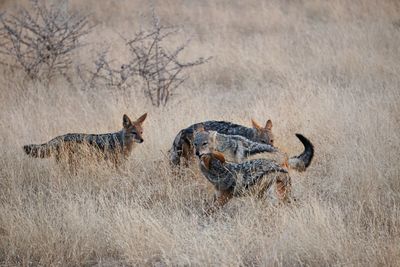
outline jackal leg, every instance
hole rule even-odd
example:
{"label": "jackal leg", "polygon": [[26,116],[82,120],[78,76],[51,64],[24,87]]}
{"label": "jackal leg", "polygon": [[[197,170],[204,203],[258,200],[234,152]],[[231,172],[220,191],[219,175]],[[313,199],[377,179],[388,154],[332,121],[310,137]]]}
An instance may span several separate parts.
{"label": "jackal leg", "polygon": [[278,199],[284,202],[290,202],[291,194],[291,178],[289,174],[283,173],[277,177],[276,186],[276,191]]}
{"label": "jackal leg", "polygon": [[223,191],[217,190],[214,195],[213,203],[211,207],[208,208],[205,212],[206,215],[210,215],[216,211],[220,208],[224,206],[233,196],[233,192],[229,191]]}
{"label": "jackal leg", "polygon": [[256,187],[251,189],[256,191],[256,197],[260,199],[264,198],[265,194],[269,189],[276,181],[276,174],[274,173],[270,174],[268,174],[261,179]]}

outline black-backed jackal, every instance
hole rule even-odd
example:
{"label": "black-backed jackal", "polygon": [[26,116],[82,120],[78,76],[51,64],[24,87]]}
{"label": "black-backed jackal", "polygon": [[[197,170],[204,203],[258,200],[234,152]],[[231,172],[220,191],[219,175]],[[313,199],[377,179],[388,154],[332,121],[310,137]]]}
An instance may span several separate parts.
{"label": "black-backed jackal", "polygon": [[193,142],[195,129],[202,125],[206,131],[215,131],[221,134],[230,135],[238,135],[255,142],[269,145],[273,145],[274,141],[274,137],[272,131],[272,124],[271,119],[267,121],[265,126],[263,127],[253,120],[252,123],[253,128],[249,128],[244,126],[224,121],[208,121],[194,124],[180,131],[175,138],[172,147],[169,151],[170,161],[173,165],[179,165],[182,158],[187,162],[193,158],[194,154],[194,149]]}
{"label": "black-backed jackal", "polygon": [[279,165],[274,160],[262,159],[249,160],[239,164],[226,162],[223,154],[219,152],[213,152],[204,154],[198,154],[200,161],[200,169],[203,174],[213,185],[215,189],[214,200],[213,206],[205,212],[210,214],[228,202],[232,197],[250,194],[255,195],[262,198],[269,189],[274,188],[279,200],[285,202],[290,199],[291,179],[287,170]]}
{"label": "black-backed jackal", "polygon": [[221,152],[224,156],[225,160],[229,162],[240,163],[252,159],[263,158],[273,160],[284,167],[300,171],[304,171],[311,163],[314,153],[314,148],[311,142],[301,134],[295,134],[297,136],[304,146],[304,150],[302,154],[289,158],[287,155],[271,145],[254,142],[241,136],[233,135],[227,135],[221,134],[215,131],[206,131],[202,125],[197,125],[194,136],[194,141],[193,141],[197,155],[204,154],[208,154],[214,152]]}
{"label": "black-backed jackal", "polygon": [[30,156],[38,158],[47,158],[53,156],[57,162],[64,161],[71,165],[77,163],[74,161],[80,160],[79,157],[84,154],[95,154],[107,160],[109,160],[116,165],[129,156],[134,147],[135,143],[141,143],[144,141],[142,136],[143,132],[143,128],[142,125],[147,116],[146,112],[135,121],[131,121],[127,115],[123,114],[123,126],[122,130],[113,133],[99,134],[70,133],[56,137],[44,144],[32,144],[23,146],[24,151]]}

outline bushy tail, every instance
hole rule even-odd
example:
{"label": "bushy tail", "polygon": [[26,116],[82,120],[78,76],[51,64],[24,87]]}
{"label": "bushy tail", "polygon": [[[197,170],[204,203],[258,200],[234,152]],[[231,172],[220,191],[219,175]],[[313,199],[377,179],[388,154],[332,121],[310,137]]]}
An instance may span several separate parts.
{"label": "bushy tail", "polygon": [[298,156],[293,157],[289,159],[289,164],[290,168],[300,171],[305,171],[308,166],[310,165],[314,155],[314,147],[312,143],[305,137],[301,134],[295,134],[302,143],[304,145],[304,149],[303,153]]}
{"label": "bushy tail", "polygon": [[44,144],[38,144],[40,145],[32,144],[23,146],[23,148],[26,154],[32,157],[39,158],[47,158],[51,156],[51,151],[50,146],[46,143]]}

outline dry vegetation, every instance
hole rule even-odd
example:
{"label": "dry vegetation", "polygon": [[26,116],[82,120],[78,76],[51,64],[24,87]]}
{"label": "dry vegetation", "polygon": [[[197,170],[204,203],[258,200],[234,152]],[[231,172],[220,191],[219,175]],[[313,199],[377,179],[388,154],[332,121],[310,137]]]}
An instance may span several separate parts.
{"label": "dry vegetation", "polygon": [[[0,262],[5,265],[159,265],[290,266],[297,265],[400,266],[400,130],[400,6],[397,1],[314,1],[155,1],[157,11],[163,22],[184,25],[187,35],[193,35],[192,45],[184,56],[190,58],[212,55],[214,59],[191,72],[190,78],[166,107],[156,108],[134,87],[125,92],[101,88],[82,90],[61,79],[47,86],[22,80],[19,71],[1,68],[0,85]],[[165,159],[165,154],[178,130],[194,122],[210,119],[222,119],[250,125],[250,118],[264,121],[269,118],[273,120],[277,145],[294,155],[302,149],[293,133],[299,132],[312,139],[316,148],[315,160],[305,174],[293,174],[294,194],[299,200],[295,206],[278,207],[250,198],[234,199],[220,212],[210,218],[201,217],[202,211],[212,192],[206,180],[198,172],[196,166],[182,172],[180,176],[172,174]],[[119,172],[104,166],[90,163],[76,175],[67,174],[51,160],[32,159],[23,154],[22,145],[47,141],[54,136],[68,132],[106,132],[121,129],[123,112],[135,117],[145,112],[149,113],[144,129],[145,142],[137,147],[123,169]],[[118,43],[119,33],[132,36],[146,20],[140,15],[150,10],[145,1],[72,0],[69,8],[92,12],[98,27],[85,39],[92,44],[74,52],[74,62],[89,63],[103,46],[110,45],[112,56],[122,61],[128,52]],[[12,8],[16,1],[2,1],[1,11]]]}

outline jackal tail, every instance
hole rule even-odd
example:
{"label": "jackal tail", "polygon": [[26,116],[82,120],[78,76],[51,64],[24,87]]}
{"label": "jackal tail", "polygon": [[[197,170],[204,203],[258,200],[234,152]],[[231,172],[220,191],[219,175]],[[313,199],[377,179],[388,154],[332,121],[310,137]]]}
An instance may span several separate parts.
{"label": "jackal tail", "polygon": [[51,147],[46,143],[44,144],[38,144],[40,145],[34,144],[24,145],[23,148],[26,154],[32,157],[39,158],[47,158],[51,156]]}
{"label": "jackal tail", "polygon": [[296,133],[296,137],[301,141],[304,146],[304,150],[300,155],[296,156],[293,157],[289,159],[289,164],[290,168],[297,170],[301,172],[306,170],[306,168],[310,165],[314,155],[314,147],[312,143],[305,137],[301,134]]}

